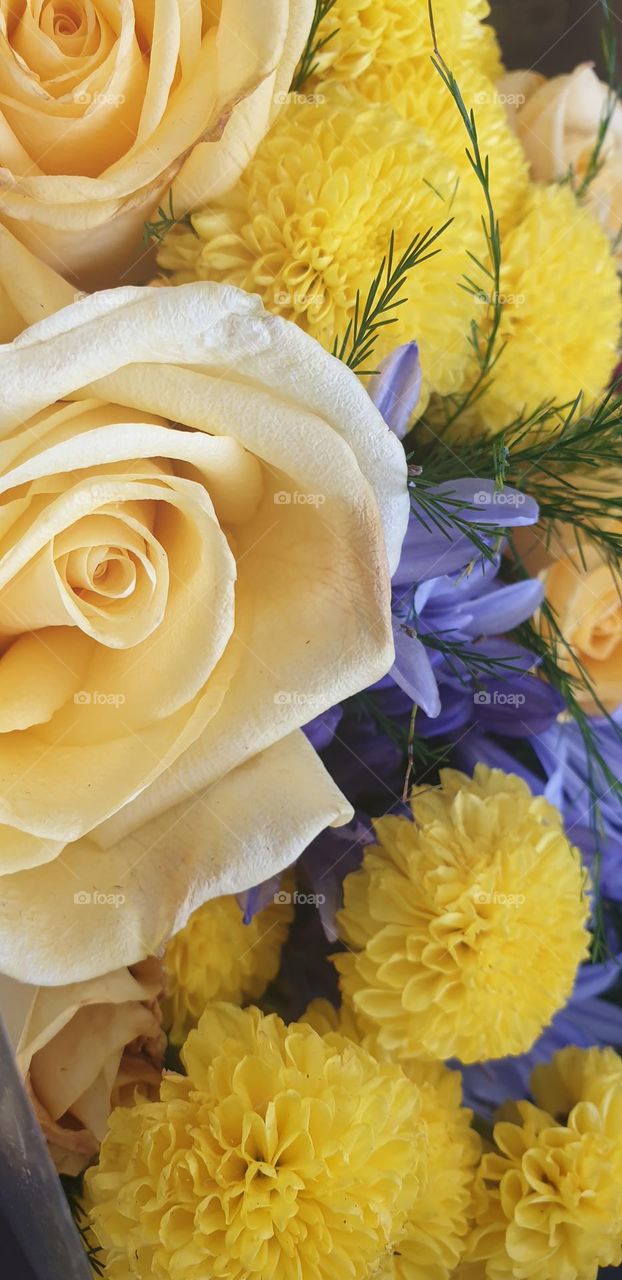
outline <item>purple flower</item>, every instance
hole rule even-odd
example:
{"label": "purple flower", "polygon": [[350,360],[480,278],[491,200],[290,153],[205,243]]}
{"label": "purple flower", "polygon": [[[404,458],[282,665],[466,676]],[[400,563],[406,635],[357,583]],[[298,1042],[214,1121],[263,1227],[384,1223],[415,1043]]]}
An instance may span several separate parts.
{"label": "purple flower", "polygon": [[304,726],[303,730],[314,749],[319,752],[325,749],[332,740],[343,713],[341,705],[337,705],[322,713]]}
{"label": "purple flower", "polygon": [[337,939],[336,912],[341,908],[343,901],[343,882],[345,877],[360,866],[365,847],[375,840],[370,820],[360,812],[351,823],[339,828],[328,828],[314,839],[301,858],[299,866],[309,885],[319,911],[321,921],[327,939],[334,943]]}
{"label": "purple flower", "polygon": [[368,388],[370,396],[389,427],[401,440],[408,430],[420,396],[422,373],[417,342],[412,341],[398,347],[381,362],[378,373],[371,379]]}
{"label": "purple flower", "polygon": [[[464,569],[478,554],[470,537],[449,525],[447,531],[441,531],[421,512],[417,515],[417,499],[415,490],[415,511],[411,517],[403,545],[399,564],[393,579],[394,591]],[[428,491],[431,496],[444,502],[450,515],[465,523],[507,528],[530,526],[537,522],[539,513],[538,505],[534,500],[510,487],[498,491],[494,481],[475,477],[454,480],[434,487]],[[492,545],[493,533],[487,541]]]}
{"label": "purple flower", "polygon": [[[443,498],[452,517],[448,534],[429,527],[426,517],[417,514],[416,501],[393,584],[393,624],[396,658],[390,675],[431,720],[442,712],[441,689],[457,672],[464,687],[474,683],[466,666],[462,672],[459,653],[454,663],[433,644],[436,638],[455,646],[468,645],[474,656],[484,651],[477,637],[495,637],[511,631],[533,614],[543,599],[543,585],[534,579],[508,584],[499,581],[500,549],[489,560],[477,551],[467,533],[455,533],[455,518],[491,526],[490,547],[497,528],[535,523],[538,517],[537,503],[509,487],[498,491],[493,482],[477,478],[455,481],[426,492]],[[506,661],[511,669],[511,655],[506,653]]]}

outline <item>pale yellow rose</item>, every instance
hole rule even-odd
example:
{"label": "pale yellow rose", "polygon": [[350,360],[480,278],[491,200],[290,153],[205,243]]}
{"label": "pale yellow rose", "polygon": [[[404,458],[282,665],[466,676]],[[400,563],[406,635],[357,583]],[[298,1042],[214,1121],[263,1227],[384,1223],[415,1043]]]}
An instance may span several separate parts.
{"label": "pale yellow rose", "polygon": [[[405,455],[355,375],[295,325],[265,312],[260,301],[232,287],[200,283],[172,288],[113,290],[80,300],[28,329],[0,351],[0,492],[0,865],[0,970],[30,982],[70,982],[134,963],[160,947],[207,898],[243,890],[282,870],[328,825],[349,820],[350,809],[299,727],[384,674],[391,664],[390,583],[408,518]],[[49,299],[49,278],[35,288],[39,264],[5,232],[0,234],[0,278],[17,311],[30,320]]]}
{"label": "pale yellow rose", "polygon": [[162,989],[162,972],[160,962],[152,956],[130,969],[121,969],[90,981],[58,987],[33,987],[0,975],[0,1008],[16,1052],[17,1060],[57,1170],[73,1176],[79,1174],[96,1154],[105,1134],[108,1115],[116,1105],[131,1105],[137,1087],[143,1096],[158,1096],[165,1040],[161,1027],[158,999]]}
{"label": "pale yellow rose", "polygon": [[[575,189],[581,187],[597,142],[599,127],[608,103],[608,87],[599,80],[590,64],[580,64],[572,73],[547,80],[536,72],[520,71],[509,73],[499,82],[498,91],[505,103],[510,123],[522,143],[534,179],[548,183],[557,182],[572,172]],[[613,242],[620,263],[622,251],[618,242],[622,225],[622,106],[616,103],[599,158],[599,167],[584,194],[587,203]]]}
{"label": "pale yellow rose", "polygon": [[[582,536],[578,549],[575,527],[571,525],[558,525],[548,531],[540,527],[525,531],[516,539],[522,563],[530,574],[539,576],[544,584],[546,600],[553,608],[558,626],[580,665],[587,673],[597,698],[607,711],[612,712],[622,704],[622,574],[607,558],[598,544]],[[601,713],[597,702],[579,680],[574,693],[585,710],[591,713]],[[578,672],[577,662],[559,643],[556,648],[557,662],[572,674]],[[610,530],[622,538],[622,523],[611,521]],[[545,617],[538,620],[542,632],[548,636],[550,629]]]}
{"label": "pale yellow rose", "polygon": [[165,6],[147,7],[129,0],[25,0],[17,5],[0,0],[0,218],[22,241],[64,275],[89,288],[112,285],[144,254],[143,225],[159,204],[178,217],[220,195],[234,183],[275,116],[287,92],[313,16],[314,0],[173,0]]}

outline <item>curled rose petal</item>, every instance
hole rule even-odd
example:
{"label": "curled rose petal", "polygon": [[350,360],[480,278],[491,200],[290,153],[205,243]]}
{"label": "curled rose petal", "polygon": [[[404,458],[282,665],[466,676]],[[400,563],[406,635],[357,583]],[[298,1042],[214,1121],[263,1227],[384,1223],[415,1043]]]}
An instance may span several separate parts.
{"label": "curled rose petal", "polygon": [[[216,894],[240,892],[281,871],[327,825],[348,820],[350,809],[298,729],[385,673],[393,658],[388,590],[409,513],[404,454],[354,375],[296,327],[264,312],[258,299],[212,283],[153,289],[126,288],[84,298],[56,313],[44,278],[42,297],[47,316],[0,350],[0,371],[6,392],[0,411],[0,765],[0,970],[29,981],[66,982],[90,978],[155,952],[201,902]],[[38,265],[21,254],[17,260],[35,298]]]}
{"label": "curled rose petal", "polygon": [[0,976],[0,1006],[14,1044],[18,1063],[57,1168],[64,1174],[77,1175],[98,1151],[112,1107],[131,1103],[135,1087],[153,1096],[158,1094],[165,1040],[161,1027],[158,1000],[164,982],[160,962],[151,956],[130,969],[120,969],[89,982],[74,983],[59,987],[35,987]]}

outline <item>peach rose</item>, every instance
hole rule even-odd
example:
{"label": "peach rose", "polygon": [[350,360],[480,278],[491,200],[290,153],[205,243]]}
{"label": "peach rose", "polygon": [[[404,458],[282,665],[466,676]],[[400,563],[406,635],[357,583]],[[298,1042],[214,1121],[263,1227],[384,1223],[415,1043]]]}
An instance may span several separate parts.
{"label": "peach rose", "polygon": [[0,1006],[16,1051],[17,1060],[58,1172],[75,1176],[81,1172],[98,1151],[106,1131],[107,1118],[114,1106],[131,1104],[137,1087],[143,1095],[158,1097],[165,1037],[161,1029],[158,997],[162,988],[161,964],[152,956],[130,969],[124,968],[90,981],[59,987],[31,987],[0,975]]}
{"label": "peach rose", "polygon": [[[598,698],[607,711],[612,712],[622,703],[622,576],[606,559],[598,545],[583,537],[579,553],[573,525],[557,525],[548,535],[542,530],[525,530],[518,542],[522,562],[529,573],[539,576],[545,587],[546,600],[553,607],[560,630],[588,675]],[[599,706],[579,682],[574,690],[578,700],[589,713],[599,713]],[[557,648],[557,661],[570,672],[577,672],[577,665],[560,644]],[[611,530],[622,535],[622,522],[611,522]],[[549,631],[545,618],[541,618],[540,625],[545,635]]]}
{"label": "peach rose", "polygon": [[[512,72],[503,77],[498,88],[506,103],[510,124],[521,141],[534,179],[548,183],[559,181],[573,170],[575,187],[579,187],[585,175],[597,141],[599,126],[607,105],[608,89],[598,78],[590,64],[580,64],[572,73],[547,80],[539,74],[529,71]],[[616,104],[600,156],[600,168],[586,190],[585,199],[618,250],[618,241],[622,224],[622,106]],[[616,253],[622,263],[622,249]]]}
{"label": "peach rose", "polygon": [[143,223],[161,203],[178,217],[218,195],[234,183],[275,116],[287,90],[312,20],[314,0],[206,0],[148,8],[126,0],[110,5],[94,0],[22,0],[14,6],[2,0],[0,24],[0,218],[33,252],[85,288],[114,284],[144,252]]}
{"label": "peach rose", "polygon": [[[82,980],[134,962],[157,951],[204,900],[255,885],[290,864],[321,829],[348,820],[351,811],[299,727],[381,676],[391,666],[390,584],[408,517],[405,455],[354,374],[294,325],[265,312],[259,300],[231,287],[202,283],[171,288],[122,288],[87,297],[42,320],[0,350],[0,492],[0,970],[20,979],[44,984]],[[37,288],[40,266],[4,232],[0,237],[0,276],[16,309],[28,320],[47,302],[49,277]]]}

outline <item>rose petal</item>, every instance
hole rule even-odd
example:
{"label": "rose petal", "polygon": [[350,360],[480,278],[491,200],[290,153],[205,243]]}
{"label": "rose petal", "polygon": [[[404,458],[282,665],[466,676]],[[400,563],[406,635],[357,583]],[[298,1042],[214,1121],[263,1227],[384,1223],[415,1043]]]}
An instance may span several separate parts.
{"label": "rose petal", "polygon": [[[160,948],[170,935],[183,927],[192,911],[208,897],[237,892],[269,877],[293,861],[323,828],[348,821],[353,812],[300,732],[289,736],[230,773],[210,790],[191,795],[175,809],[101,853],[87,837],[65,850],[63,857],[36,870],[3,878],[0,905],[0,970],[16,978],[28,971],[30,980],[49,984],[70,982],[133,963]],[[96,893],[108,901],[94,901]]]}

